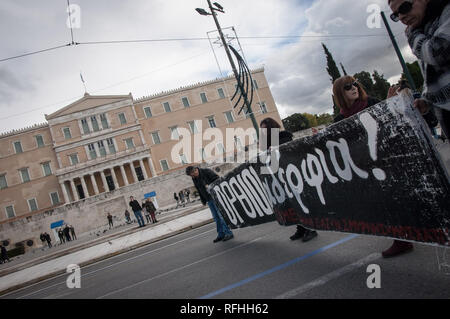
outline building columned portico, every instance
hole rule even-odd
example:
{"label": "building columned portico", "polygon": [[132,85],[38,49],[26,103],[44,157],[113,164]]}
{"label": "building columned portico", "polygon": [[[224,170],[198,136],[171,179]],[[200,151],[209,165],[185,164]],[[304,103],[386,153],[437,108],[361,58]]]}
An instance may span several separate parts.
{"label": "building columned portico", "polygon": [[94,196],[145,180],[155,175],[151,159],[148,148],[132,154],[128,154],[104,161],[94,165],[80,165],[81,167],[74,166],[71,170],[66,169],[57,171],[58,180],[64,196],[65,203],[69,203]]}

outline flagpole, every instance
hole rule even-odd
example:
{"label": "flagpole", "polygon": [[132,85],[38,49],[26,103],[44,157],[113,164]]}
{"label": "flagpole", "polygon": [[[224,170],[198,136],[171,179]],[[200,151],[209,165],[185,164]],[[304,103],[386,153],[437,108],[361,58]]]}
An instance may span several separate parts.
{"label": "flagpole", "polygon": [[83,79],[81,71],[80,72],[80,77],[83,84],[85,90],[85,94],[87,94],[87,91],[84,79]]}

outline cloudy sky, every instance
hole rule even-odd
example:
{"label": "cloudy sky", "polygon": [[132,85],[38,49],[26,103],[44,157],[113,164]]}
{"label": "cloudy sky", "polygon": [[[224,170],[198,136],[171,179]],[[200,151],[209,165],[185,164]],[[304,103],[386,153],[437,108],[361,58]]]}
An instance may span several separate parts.
{"label": "cloudy sky", "polygon": [[[14,59],[9,58],[27,53],[66,45],[72,41],[68,24],[67,0],[3,0],[0,4],[1,37],[0,60],[0,133],[46,121],[43,114],[49,114],[82,97],[85,91],[79,75],[81,71],[89,94],[95,95],[124,94],[132,93],[136,98],[219,77],[230,72],[222,47],[212,44],[219,61],[217,65],[208,37],[216,40],[215,25],[211,16],[200,16],[194,8],[207,8],[207,0],[70,0],[70,4],[78,5],[80,10],[73,11],[73,41],[80,43],[125,40],[167,40],[134,43],[86,44],[65,47]],[[372,11],[368,12],[368,6],[375,4],[389,16],[390,12],[385,0],[219,0],[226,14],[219,13],[219,20],[227,35],[232,36],[231,26],[235,28],[250,68],[263,67],[282,118],[297,112],[322,113],[331,111],[331,83],[326,70],[326,60],[320,43],[325,43],[332,53],[337,63],[343,63],[348,73],[377,70],[393,83],[397,81],[401,68],[381,19],[378,29],[376,20],[371,19]],[[415,60],[408,47],[401,24],[389,21],[407,62]],[[368,28],[368,20],[374,23],[374,28]]]}

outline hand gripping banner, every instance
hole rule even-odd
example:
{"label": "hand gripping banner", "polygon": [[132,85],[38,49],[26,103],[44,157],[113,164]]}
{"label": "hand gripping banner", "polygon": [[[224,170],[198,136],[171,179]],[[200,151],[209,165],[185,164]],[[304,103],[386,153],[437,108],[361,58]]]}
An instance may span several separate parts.
{"label": "hand gripping banner", "polygon": [[267,166],[263,160],[251,161],[239,166],[209,187],[211,193],[228,225],[232,228],[246,227],[276,220],[282,225],[286,226],[300,223],[311,229],[375,235],[446,246],[450,246],[450,182],[448,173],[435,148],[428,128],[419,113],[412,106],[412,97],[406,93],[373,106],[349,118],[330,126],[316,135],[295,140],[272,149],[279,159],[276,172]]}

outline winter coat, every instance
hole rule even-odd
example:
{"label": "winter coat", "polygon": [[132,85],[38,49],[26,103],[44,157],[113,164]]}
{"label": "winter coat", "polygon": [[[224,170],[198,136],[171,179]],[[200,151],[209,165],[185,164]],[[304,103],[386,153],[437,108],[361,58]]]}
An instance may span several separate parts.
{"label": "winter coat", "polygon": [[206,187],[220,177],[216,173],[210,169],[208,169],[198,168],[199,172],[199,176],[195,178],[193,177],[192,179],[196,188],[198,192],[202,203],[203,203],[204,206],[208,201],[212,200],[212,198],[208,191]]}

